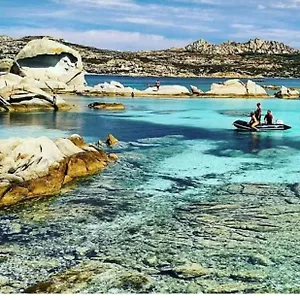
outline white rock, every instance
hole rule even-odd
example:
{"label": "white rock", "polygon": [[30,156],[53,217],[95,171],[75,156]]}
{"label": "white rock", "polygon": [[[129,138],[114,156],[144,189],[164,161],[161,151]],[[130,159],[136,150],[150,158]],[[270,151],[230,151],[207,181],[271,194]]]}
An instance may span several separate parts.
{"label": "white rock", "polygon": [[184,86],[178,85],[161,85],[157,91],[157,88],[155,87],[150,87],[140,92],[143,92],[141,93],[153,94],[172,95],[189,94],[189,90]]}
{"label": "white rock", "polygon": [[247,94],[252,95],[267,95],[267,93],[264,88],[254,82],[250,80],[248,80],[246,84]]}
{"label": "white rock", "polygon": [[84,151],[80,148],[76,146],[68,139],[62,138],[60,138],[56,140],[55,143],[60,152],[64,154],[62,155],[69,156],[70,156],[77,153],[83,152]]}
{"label": "white rock", "polygon": [[211,86],[211,87],[210,91],[206,92],[209,94],[220,95],[246,95],[247,93],[247,91],[245,85],[240,80],[236,79],[226,80],[223,84],[219,84],[213,83]]}
{"label": "white rock", "polygon": [[202,90],[197,87],[193,85],[190,85],[191,90],[192,94],[201,94],[204,92]]}

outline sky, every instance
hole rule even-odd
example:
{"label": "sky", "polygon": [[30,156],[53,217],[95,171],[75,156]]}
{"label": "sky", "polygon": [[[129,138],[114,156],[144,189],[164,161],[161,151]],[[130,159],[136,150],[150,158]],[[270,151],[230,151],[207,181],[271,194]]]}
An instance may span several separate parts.
{"label": "sky", "polygon": [[126,51],[147,50],[157,50],[185,46],[192,42],[203,39],[213,43],[219,43],[229,40],[240,42],[245,42],[256,37],[267,40],[276,40],[295,48],[300,48],[300,0],[162,0],[158,1],[148,0],[0,0],[0,35],[7,35],[11,37],[20,37],[30,35],[47,35],[65,39],[70,42],[105,49]]}

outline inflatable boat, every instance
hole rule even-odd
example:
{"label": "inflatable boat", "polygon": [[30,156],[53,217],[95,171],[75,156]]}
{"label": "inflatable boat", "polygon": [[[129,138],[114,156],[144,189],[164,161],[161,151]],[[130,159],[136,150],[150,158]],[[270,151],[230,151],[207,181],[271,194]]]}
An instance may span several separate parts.
{"label": "inflatable boat", "polygon": [[258,125],[254,128],[250,127],[248,122],[241,120],[236,120],[233,124],[238,130],[249,131],[263,131],[282,130],[286,130],[291,128],[291,126],[287,125],[282,122],[278,120],[275,124],[260,124]]}

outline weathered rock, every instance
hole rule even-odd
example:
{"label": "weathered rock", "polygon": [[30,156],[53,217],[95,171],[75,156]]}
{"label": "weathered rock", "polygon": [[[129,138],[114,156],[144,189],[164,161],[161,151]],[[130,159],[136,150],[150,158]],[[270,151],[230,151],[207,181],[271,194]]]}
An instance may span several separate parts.
{"label": "weathered rock", "polygon": [[118,140],[111,134],[110,133],[107,137],[106,141],[106,145],[112,147],[118,144]]}
{"label": "weathered rock", "polygon": [[124,110],[125,108],[124,104],[120,103],[106,103],[94,102],[88,105],[89,108],[104,110]]}
{"label": "weathered rock", "polygon": [[211,85],[211,89],[205,93],[209,95],[226,96],[246,96],[259,97],[268,96],[265,90],[254,82],[250,80],[249,79],[245,85],[241,80],[237,79],[230,79],[232,80],[228,80],[223,83],[219,84],[214,83]]}
{"label": "weathered rock", "polygon": [[274,94],[276,96],[274,97],[281,98],[299,98],[299,91],[295,89],[284,87],[286,86],[282,86],[279,91]]}
{"label": "weathered rock", "polygon": [[267,93],[264,88],[254,82],[250,80],[248,80],[246,84],[246,86],[247,94],[249,95],[260,96],[258,95],[266,96],[267,94]]}
{"label": "weathered rock", "polygon": [[22,77],[19,76],[14,74],[8,73],[6,74],[0,75],[0,89],[7,86],[17,85],[22,81]]}
{"label": "weathered rock", "polygon": [[213,83],[211,86],[210,92],[209,90],[207,93],[208,94],[219,95],[246,95],[247,93],[247,91],[245,85],[240,80],[236,79],[226,80],[223,84],[219,84]]}
{"label": "weathered rock", "polygon": [[203,94],[203,91],[195,86],[191,85],[190,86],[192,94],[194,94],[198,95]]}
{"label": "weathered rock", "polygon": [[1,167],[0,172],[0,207],[11,205],[23,200],[39,196],[51,195],[59,192],[62,186],[66,183],[71,181],[75,178],[95,173],[106,167],[108,162],[112,160],[101,150],[88,146],[82,138],[78,135],[73,135],[69,139],[61,138],[53,141],[45,137],[19,139],[21,138],[12,138],[1,141],[0,148],[1,155],[0,160]]}
{"label": "weathered rock", "polygon": [[10,72],[11,69],[14,64],[14,60],[13,59],[5,58],[4,59],[0,59],[0,72]]}
{"label": "weathered rock", "polygon": [[86,85],[83,74],[83,68],[80,54],[75,50],[56,41],[51,40],[47,38],[31,40],[18,54],[15,59],[20,68],[26,76],[43,82],[49,80],[59,81],[69,85],[83,86]]}
{"label": "weathered rock", "polygon": [[[0,95],[6,102],[10,104],[9,110],[22,110],[45,109],[68,109],[71,107],[58,95],[53,96],[47,93],[41,89],[34,85],[29,84],[31,80],[22,80],[16,84],[10,83],[10,85],[0,88]],[[18,76],[11,74],[8,75],[18,77]]]}
{"label": "weathered rock", "polygon": [[168,95],[189,95],[190,93],[188,89],[184,86],[178,85],[161,85],[158,90],[157,87],[150,87],[142,91],[140,92],[144,94],[149,94]]}

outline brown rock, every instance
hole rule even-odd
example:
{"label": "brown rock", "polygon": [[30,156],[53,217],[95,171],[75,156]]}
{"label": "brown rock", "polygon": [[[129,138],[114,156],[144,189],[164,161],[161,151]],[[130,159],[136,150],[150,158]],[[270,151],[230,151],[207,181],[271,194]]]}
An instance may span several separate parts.
{"label": "brown rock", "polygon": [[112,153],[111,152],[108,156],[108,158],[112,161],[116,161],[120,158],[116,155],[118,154]]}
{"label": "brown rock", "polygon": [[68,139],[72,141],[73,144],[80,148],[81,148],[85,146],[87,146],[87,144],[81,136],[76,134],[73,134],[72,136],[68,138]]}
{"label": "brown rock", "polygon": [[118,144],[118,140],[111,134],[110,133],[107,137],[106,142],[107,146],[111,146],[110,147],[114,146]]}
{"label": "brown rock", "polygon": [[103,103],[95,102],[88,105],[89,108],[105,110],[124,110],[125,108],[124,104],[120,103]]}

